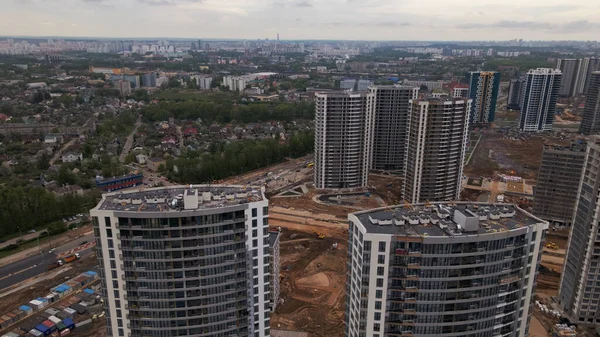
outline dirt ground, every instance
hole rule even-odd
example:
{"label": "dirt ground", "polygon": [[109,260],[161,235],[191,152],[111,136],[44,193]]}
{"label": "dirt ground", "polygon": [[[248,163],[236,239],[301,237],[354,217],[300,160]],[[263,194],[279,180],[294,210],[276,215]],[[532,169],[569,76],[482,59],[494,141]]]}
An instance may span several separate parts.
{"label": "dirt ground", "polygon": [[534,315],[531,320],[529,337],[550,337],[550,336],[538,318]]}
{"label": "dirt ground", "polygon": [[[275,329],[296,330],[309,332],[316,336],[343,336],[343,319],[345,308],[345,292],[347,237],[347,230],[343,228],[331,228],[327,231],[322,231],[322,228],[308,225],[301,231],[285,228],[282,231],[280,251],[281,265],[280,297],[285,302],[278,305],[276,311],[271,317],[271,327]],[[317,239],[313,233],[314,230],[328,233],[324,239]],[[337,243],[336,250],[332,247]]]}
{"label": "dirt ground", "polygon": [[370,189],[375,192],[389,205],[396,205],[402,203],[402,194],[403,182],[402,178],[397,176],[389,175],[370,174],[368,184]]}
{"label": "dirt ground", "polygon": [[541,136],[535,135],[525,140],[517,140],[505,139],[503,135],[493,130],[482,130],[483,137],[474,153],[470,162],[465,168],[465,175],[482,176],[492,176],[495,174],[504,174],[521,176],[527,179],[536,177],[540,165],[543,148],[544,140]]}

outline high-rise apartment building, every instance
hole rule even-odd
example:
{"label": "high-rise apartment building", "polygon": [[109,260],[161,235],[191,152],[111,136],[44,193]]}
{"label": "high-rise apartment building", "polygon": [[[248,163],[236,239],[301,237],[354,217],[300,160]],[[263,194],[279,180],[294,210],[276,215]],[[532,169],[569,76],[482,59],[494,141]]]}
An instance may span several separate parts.
{"label": "high-rise apartment building", "polygon": [[533,214],[555,225],[562,226],[571,226],[582,171],[586,153],[586,143],[582,141],[567,147],[563,146],[545,145],[544,148],[536,186],[534,195]]}
{"label": "high-rise apartment building", "polygon": [[579,131],[585,135],[600,134],[600,71],[590,73],[590,79],[588,89],[585,94],[586,98],[583,116]]}
{"label": "high-rise apartment building", "polygon": [[600,275],[599,263],[600,259],[600,250],[597,243],[600,239],[600,214],[597,210],[600,206],[600,146],[595,144],[588,144],[583,172],[579,187],[575,209],[574,219],[568,245],[559,291],[559,303],[572,322],[580,324],[600,324],[600,318],[598,308],[598,299],[600,295],[600,290],[597,286]]}
{"label": "high-rise apartment building", "polygon": [[396,85],[390,85],[388,86],[373,86],[369,88],[368,107],[371,111],[370,114],[373,118],[373,134],[372,161],[371,168],[377,170],[395,171],[400,173],[404,172],[407,128],[408,117],[410,108],[410,101],[418,98],[419,87]]}
{"label": "high-rise apartment building", "polygon": [[575,95],[576,93],[579,80],[581,61],[580,59],[558,59],[556,68],[560,70],[562,74],[562,80],[559,92],[559,95],[565,97],[570,97]]}
{"label": "high-rise apartment building", "polygon": [[123,80],[118,80],[114,82],[113,83],[116,89],[120,91],[121,96],[126,96],[131,94],[131,84],[129,81]]}
{"label": "high-rise apartment building", "polygon": [[580,80],[580,84],[578,94],[587,94],[590,84],[592,78],[591,74],[594,72],[600,71],[600,58],[584,58],[582,61]]}
{"label": "high-rise apartment building", "polygon": [[510,81],[507,100],[507,107],[510,109],[521,109],[521,105],[522,91],[525,85],[525,81],[524,77],[519,79],[514,79]]}
{"label": "high-rise apartment building", "polygon": [[141,85],[144,87],[156,87],[156,74],[154,73],[146,73],[148,74],[143,74],[141,78]]}
{"label": "high-rise apartment building", "polygon": [[521,337],[528,336],[533,297],[543,247],[544,231],[548,228],[548,224],[513,205],[453,202],[449,203],[431,203],[406,206],[394,206],[350,214],[349,219],[345,328],[347,337],[369,336],[373,337],[398,336],[427,337],[431,336],[474,337],[486,336]]}
{"label": "high-rise apartment building", "polygon": [[199,89],[204,90],[210,90],[212,85],[212,81],[213,79],[211,76],[207,75],[196,75],[198,76],[194,76],[194,78]]}
{"label": "high-rise apartment building", "polygon": [[473,101],[471,106],[470,117],[470,124],[487,124],[492,123],[495,119],[496,104],[500,85],[500,73],[498,72],[486,71],[488,72],[479,71],[475,72],[471,72],[467,74],[467,82],[469,85],[469,98]]}
{"label": "high-rise apartment building", "polygon": [[519,131],[530,132],[551,131],[556,109],[556,103],[561,85],[562,74],[560,70],[556,69],[542,68],[530,69],[525,78],[525,85],[522,89],[521,108],[519,119]]}
{"label": "high-rise apartment building", "polygon": [[433,201],[458,200],[461,191],[464,161],[468,136],[469,116],[472,100],[468,99],[420,99],[411,101],[411,108],[408,125],[403,196],[405,200],[413,203]]}
{"label": "high-rise apartment building", "polygon": [[97,206],[90,211],[94,226],[109,336],[147,336],[152,337],[189,336],[269,336],[270,286],[269,257],[268,202],[261,190],[238,186],[196,185],[147,189],[105,194]]}
{"label": "high-rise apartment building", "polygon": [[354,188],[366,186],[367,182],[371,156],[370,152],[372,137],[371,139],[372,128],[368,126],[373,123],[367,106],[367,92],[324,92],[315,94],[316,111],[315,116],[315,165],[314,180],[316,188]]}

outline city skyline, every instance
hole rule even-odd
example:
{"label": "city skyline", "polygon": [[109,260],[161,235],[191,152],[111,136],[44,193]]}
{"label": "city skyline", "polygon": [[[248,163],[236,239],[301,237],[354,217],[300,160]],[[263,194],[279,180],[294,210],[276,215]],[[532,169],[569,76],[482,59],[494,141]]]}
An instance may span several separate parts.
{"label": "city skyline", "polygon": [[[322,2],[307,0],[275,0],[257,3],[237,0],[224,3],[214,0],[70,0],[60,3],[35,0],[20,1],[10,0],[4,6],[0,18],[0,35],[29,36],[112,37],[116,38],[133,37],[146,38],[164,36],[187,38],[228,38],[247,39],[266,38],[275,39],[279,32],[282,40],[307,39],[398,40],[451,40],[455,41],[524,39],[529,40],[591,40],[597,37],[592,33],[600,26],[593,19],[600,12],[591,4],[569,5],[555,1],[532,0],[524,7],[517,1],[488,0],[475,5],[465,0],[457,0],[450,9],[438,0],[406,1],[400,4],[374,0],[362,3],[355,0],[341,0]],[[109,17],[101,22],[97,17]]]}

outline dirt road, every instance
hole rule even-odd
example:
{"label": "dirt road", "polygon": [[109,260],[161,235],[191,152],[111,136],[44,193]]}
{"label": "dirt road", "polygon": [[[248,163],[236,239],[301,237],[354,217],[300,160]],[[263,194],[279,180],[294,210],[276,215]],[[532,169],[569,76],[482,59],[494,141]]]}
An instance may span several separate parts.
{"label": "dirt road", "polygon": [[125,162],[125,158],[129,153],[133,144],[134,136],[136,134],[137,130],[141,124],[141,120],[142,116],[140,113],[134,127],[134,128],[127,138],[127,139],[120,156],[119,155],[119,160],[121,163]]}

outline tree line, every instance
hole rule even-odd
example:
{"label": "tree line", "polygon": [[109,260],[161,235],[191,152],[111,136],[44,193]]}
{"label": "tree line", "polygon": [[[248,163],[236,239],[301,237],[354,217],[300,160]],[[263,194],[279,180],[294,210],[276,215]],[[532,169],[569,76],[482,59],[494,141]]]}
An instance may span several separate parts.
{"label": "tree line", "polygon": [[282,161],[287,157],[299,157],[313,152],[314,144],[314,131],[305,131],[290,137],[289,142],[283,142],[277,139],[269,139],[257,141],[234,142],[223,145],[223,144],[213,146],[210,153],[199,155],[192,151],[186,157],[168,160],[166,165],[167,175],[170,179],[180,183],[204,183],[229,177],[274,164]]}
{"label": "tree line", "polygon": [[260,103],[236,104],[230,101],[191,101],[175,102],[167,101],[145,107],[142,111],[144,118],[151,122],[163,121],[171,117],[182,120],[183,119],[194,120],[200,118],[205,124],[218,123],[228,123],[232,122],[245,123],[259,122],[272,120],[285,121],[291,121],[295,119],[302,119],[309,120],[314,119],[314,103],[304,102],[292,103],[282,102]]}
{"label": "tree line", "polygon": [[19,227],[22,233],[49,224],[54,221],[59,221],[65,217],[88,211],[99,201],[93,196],[70,196],[57,197],[43,188],[35,187],[5,187],[0,190],[0,237],[19,232]]}

